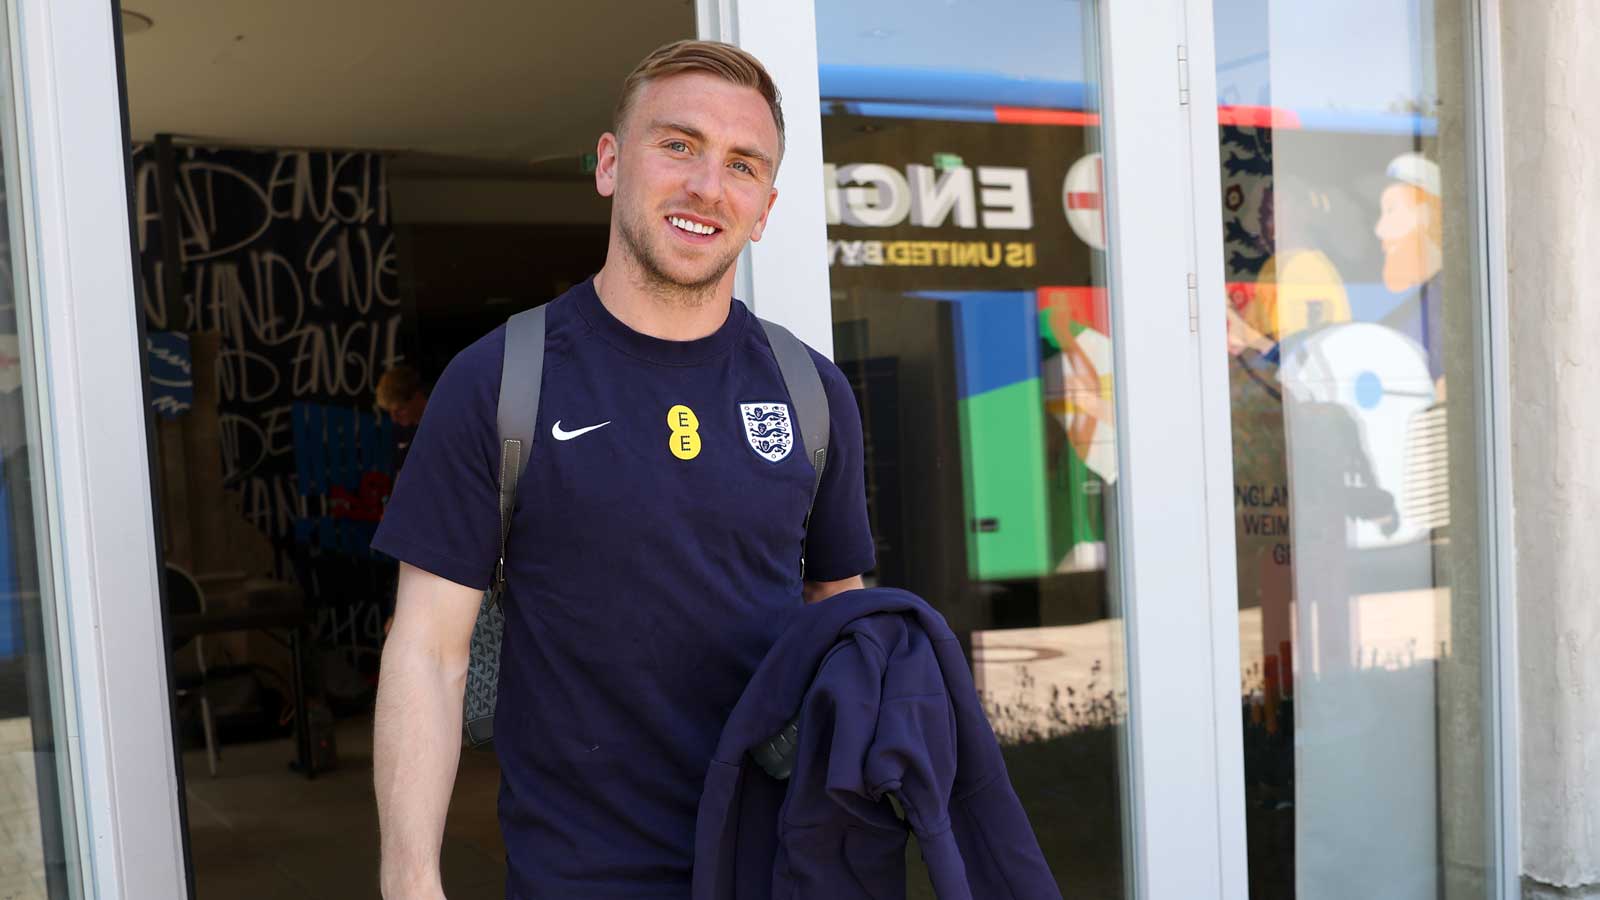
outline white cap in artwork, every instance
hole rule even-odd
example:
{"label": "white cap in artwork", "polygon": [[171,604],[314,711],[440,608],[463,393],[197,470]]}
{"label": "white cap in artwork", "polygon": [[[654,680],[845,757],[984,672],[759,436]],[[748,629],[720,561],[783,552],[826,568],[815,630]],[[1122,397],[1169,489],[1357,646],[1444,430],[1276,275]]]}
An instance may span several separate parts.
{"label": "white cap in artwork", "polygon": [[1417,187],[1435,197],[1442,197],[1440,166],[1417,152],[1407,152],[1396,157],[1389,163],[1386,172],[1388,178]]}

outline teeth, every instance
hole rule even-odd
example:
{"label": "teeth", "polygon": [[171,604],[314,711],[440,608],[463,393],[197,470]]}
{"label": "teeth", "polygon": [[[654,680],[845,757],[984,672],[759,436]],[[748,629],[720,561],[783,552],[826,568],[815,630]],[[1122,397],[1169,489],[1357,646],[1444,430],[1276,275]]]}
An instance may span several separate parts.
{"label": "teeth", "polygon": [[676,227],[694,233],[708,235],[716,233],[717,229],[711,226],[701,224],[679,217],[669,217],[669,221]]}

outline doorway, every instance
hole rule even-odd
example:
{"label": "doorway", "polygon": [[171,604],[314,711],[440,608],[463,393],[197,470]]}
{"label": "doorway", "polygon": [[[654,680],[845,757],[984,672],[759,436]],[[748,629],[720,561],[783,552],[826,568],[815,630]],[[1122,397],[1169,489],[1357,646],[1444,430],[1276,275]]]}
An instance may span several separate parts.
{"label": "doorway", "polygon": [[[884,550],[875,579],[937,593],[967,638],[974,664],[1017,726],[1013,773],[1070,892],[1084,843],[1066,836],[1092,818],[1105,855],[1087,882],[1115,896],[1243,896],[1255,885],[1292,886],[1314,868],[1280,839],[1351,822],[1335,790],[1338,761],[1294,759],[1294,796],[1329,795],[1322,814],[1279,826],[1283,783],[1246,756],[1249,740],[1282,740],[1270,725],[1316,705],[1308,683],[1286,708],[1282,689],[1306,654],[1281,651],[1287,593],[1254,607],[1240,589],[1258,547],[1233,545],[1237,499],[1228,390],[1260,386],[1229,347],[1218,141],[1274,141],[1274,197],[1298,178],[1325,179],[1323,153],[1273,116],[1219,121],[1219,64],[1259,58],[1210,51],[1232,33],[1281,49],[1283,33],[1225,19],[1247,6],[1166,3],[1066,4],[1042,25],[1027,2],[967,23],[923,14],[919,4],[838,5],[719,0],[641,14],[622,2],[438,19],[362,0],[309,11],[226,2],[198,10],[147,0],[124,21],[141,315],[156,407],[161,549],[178,570],[167,579],[178,735],[198,897],[252,887],[310,897],[323,877],[344,897],[375,891],[375,853],[362,720],[387,593],[379,561],[361,558],[362,536],[404,441],[396,415],[374,411],[381,376],[407,363],[422,386],[457,344],[581,274],[586,229],[604,224],[585,187],[585,157],[611,106],[588,85],[613,84],[651,46],[697,33],[733,39],[787,71],[823,76],[790,92],[790,178],[823,185],[742,261],[741,290],[764,317],[807,323],[801,334],[851,368],[870,441],[874,528]],[[1115,660],[1098,752],[1074,762],[1045,678],[1079,690],[1078,637]],[[495,894],[499,866],[491,816],[450,821],[445,862],[454,895]],[[1443,812],[1408,829],[1407,858],[1426,859],[1431,833],[1478,848],[1483,837]],[[1469,667],[1455,670],[1458,722],[1493,730],[1495,712]],[[916,52],[943,46],[943,93],[891,78],[917,68]],[[1476,785],[1488,760],[1440,753],[1420,768]],[[457,796],[487,810],[493,766],[468,760]],[[1473,561],[1427,534],[1426,583]],[[1470,204],[1468,167],[1445,165],[1443,209]],[[1056,72],[998,71],[1032,38]],[[1481,402],[1481,367],[1450,373],[1451,401]],[[1272,277],[1226,268],[1228,281],[1285,293],[1287,257]],[[1376,623],[1374,591],[1318,597]],[[1323,190],[1292,220],[1314,236],[1329,223]],[[1068,783],[1098,779],[1094,816],[1080,816]],[[178,618],[230,613],[242,629],[176,628]],[[1412,597],[1436,628],[1468,606]],[[1248,185],[1228,231],[1260,223]],[[1493,796],[1468,792],[1453,809],[1504,813]],[[1445,318],[1472,319],[1482,294],[1458,293]],[[1377,178],[1426,189],[1427,166]],[[1445,142],[1425,134],[1410,150],[1439,153]],[[1357,535],[1363,560],[1389,549]],[[1338,585],[1279,578],[1304,593]],[[255,245],[284,231],[290,251]],[[1440,61],[1411,41],[1420,69]],[[1426,703],[1408,721],[1430,731]],[[1467,94],[1471,72],[1445,80]],[[1476,481],[1451,497],[1483,497]],[[1472,407],[1448,416],[1470,429]],[[313,819],[332,833],[295,829]]]}
{"label": "doorway", "polygon": [[[545,302],[600,268],[610,205],[593,191],[593,152],[625,75],[649,49],[696,34],[691,5],[499,3],[461,13],[422,3],[252,4],[129,0],[122,10],[139,294],[147,355],[173,700],[193,897],[377,897],[378,836],[371,767],[371,712],[386,621],[392,610],[395,564],[367,548],[432,382],[455,353],[517,311]],[[503,897],[504,855],[495,814],[498,773],[492,752],[464,753],[442,848],[445,886],[451,897]]]}
{"label": "doorway", "polygon": [[[510,313],[548,298],[596,268],[607,213],[587,184],[593,138],[609,124],[609,89],[648,48],[708,28],[688,6],[647,23],[619,5],[437,22],[359,1],[321,12],[312,32],[292,11],[137,9],[152,24],[126,36],[142,305],[154,379],[163,549],[173,564],[167,598],[192,597],[173,645],[176,721],[195,896],[261,889],[352,897],[375,892],[376,828],[370,793],[370,703],[391,570],[365,548],[406,441],[401,408],[456,351]],[[1193,231],[1167,209],[1188,155],[1136,128],[1170,93],[1149,74],[1160,43],[1131,12],[1087,2],[944,23],[974,61],[894,81],[939,43],[928,33],[893,47],[860,10],[817,3],[811,68],[820,86],[789,93],[789,117],[805,120],[784,168],[809,196],[828,259],[775,229],[747,258],[748,300],[768,318],[825,319],[822,342],[851,376],[869,437],[870,506],[881,558],[871,580],[926,594],[961,633],[1020,792],[1063,889],[1111,897],[1158,892],[1178,868],[1221,866],[1218,832],[1178,824],[1171,808],[1216,809],[1218,713],[1191,672],[1215,665],[1213,643],[1193,641],[1207,606],[1175,604],[1176,589],[1212,580],[1204,543],[1206,462],[1196,398],[1197,340],[1185,319],[1149,316],[1168,284],[1182,284]],[[452,896],[502,892],[492,759],[466,758],[446,834],[444,872]],[[796,51],[774,38],[780,11],[726,3],[748,49],[792,68]],[[252,607],[301,617],[244,620],[259,627],[211,633],[201,620]],[[1034,72],[992,71],[1021,34],[1035,37]],[[777,286],[820,272],[833,291],[799,295]],[[1158,750],[1178,740],[1205,748],[1182,762]],[[637,32],[623,48],[607,28],[625,18]],[[411,370],[388,403],[385,374]],[[1105,109],[1105,83],[1116,82],[1117,110]],[[1179,35],[1171,9],[1157,23]]]}

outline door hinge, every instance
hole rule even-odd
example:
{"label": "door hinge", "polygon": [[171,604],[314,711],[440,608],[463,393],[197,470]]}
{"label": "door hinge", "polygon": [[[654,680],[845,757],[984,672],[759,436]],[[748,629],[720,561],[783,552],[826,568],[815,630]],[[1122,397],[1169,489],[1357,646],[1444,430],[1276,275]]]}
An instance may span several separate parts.
{"label": "door hinge", "polygon": [[1189,64],[1186,45],[1179,44],[1177,48],[1178,62],[1178,90],[1180,106],[1188,106],[1190,102],[1190,87]]}
{"label": "door hinge", "polygon": [[1198,333],[1199,310],[1197,274],[1187,272],[1187,296],[1189,329],[1191,333]]}

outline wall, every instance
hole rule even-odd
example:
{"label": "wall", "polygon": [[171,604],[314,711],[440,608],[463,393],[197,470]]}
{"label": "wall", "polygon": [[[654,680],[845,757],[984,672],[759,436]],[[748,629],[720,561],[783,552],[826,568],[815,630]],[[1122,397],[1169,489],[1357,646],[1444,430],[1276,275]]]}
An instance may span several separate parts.
{"label": "wall", "polygon": [[1594,149],[1600,142],[1600,108],[1592,100],[1600,77],[1600,8],[1588,0],[1501,0],[1502,17],[1511,373],[1511,419],[1521,696],[1522,843],[1525,897],[1600,897],[1600,656],[1594,650],[1600,638],[1600,555],[1595,548],[1595,527],[1600,516],[1600,359],[1595,352],[1600,324],[1600,169]]}
{"label": "wall", "polygon": [[591,175],[507,172],[507,163],[481,163],[482,171],[472,171],[473,162],[449,161],[454,170],[418,170],[418,162],[401,157],[392,161],[388,185],[397,236],[400,286],[409,326],[418,330],[411,344],[424,378],[434,379],[454,355],[514,312],[550,299],[597,271],[604,262],[611,203],[596,193]]}

